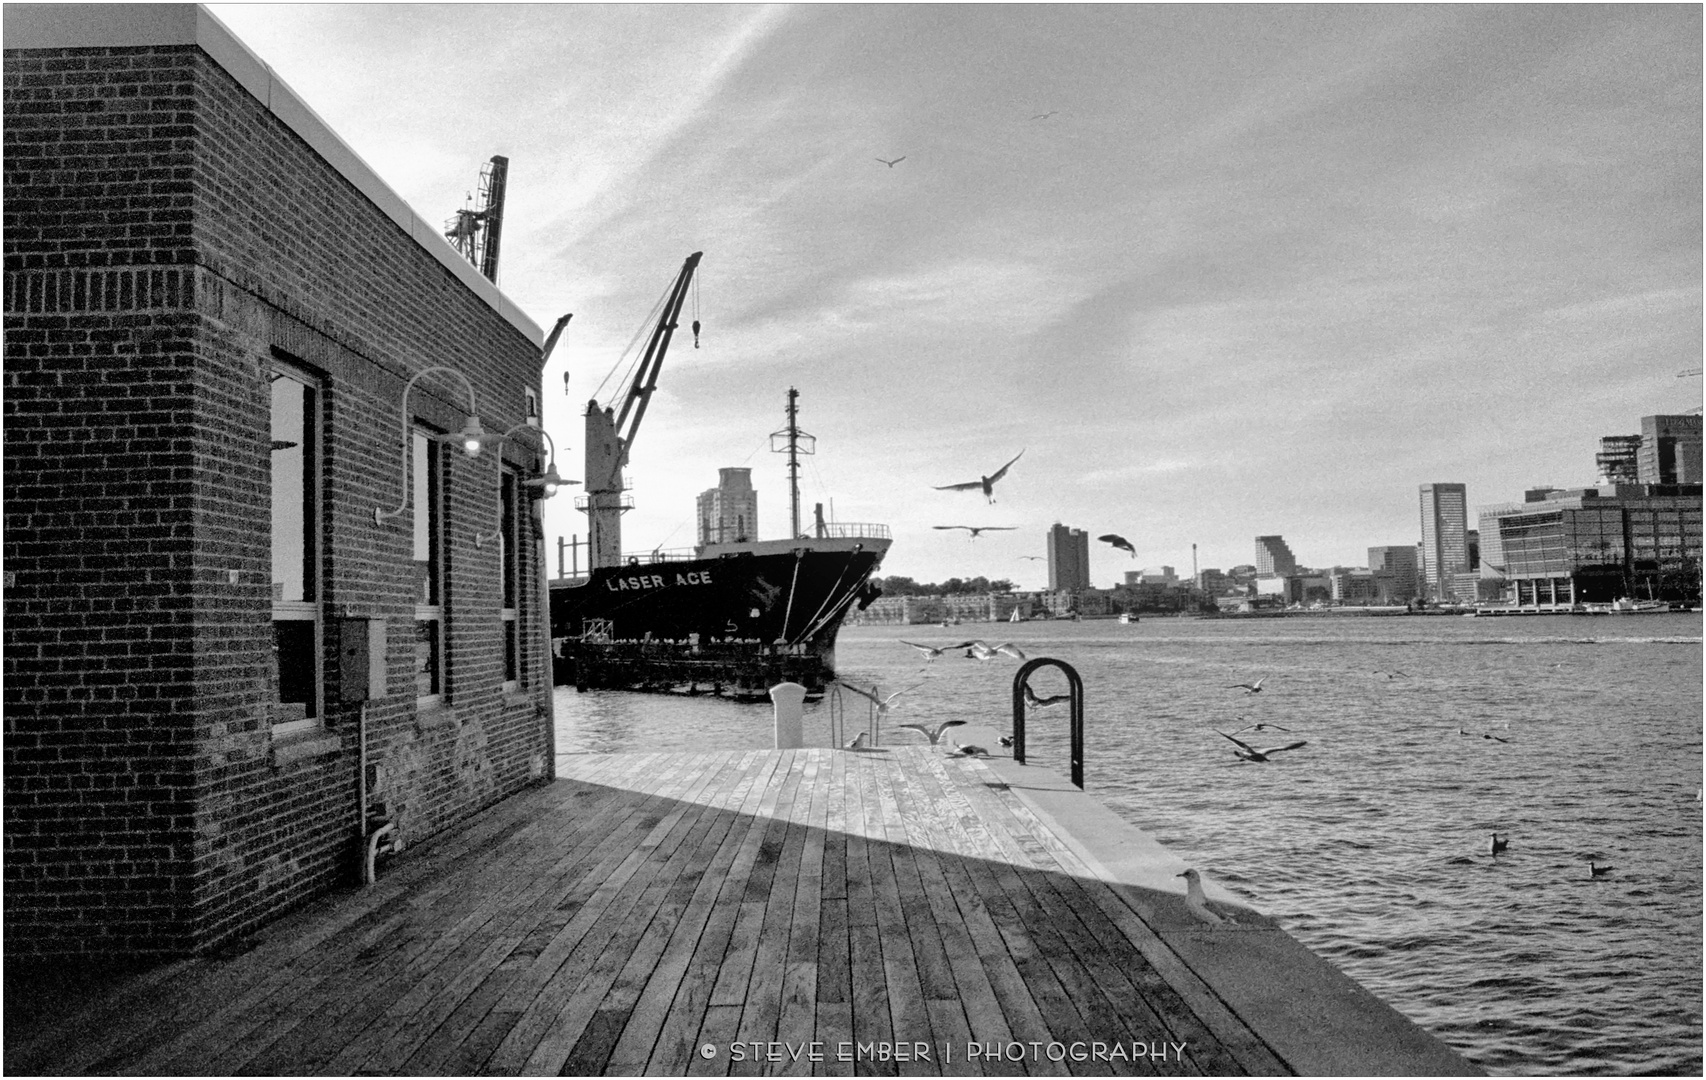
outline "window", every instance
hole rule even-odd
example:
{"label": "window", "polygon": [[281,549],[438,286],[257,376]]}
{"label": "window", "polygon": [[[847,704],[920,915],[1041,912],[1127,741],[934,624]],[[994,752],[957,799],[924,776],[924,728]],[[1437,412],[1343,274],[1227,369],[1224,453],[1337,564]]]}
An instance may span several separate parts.
{"label": "window", "polygon": [[520,502],[518,498],[519,482],[515,472],[505,467],[501,475],[499,556],[502,593],[500,616],[504,647],[504,691],[513,692],[520,688],[521,676],[521,651],[518,610],[523,592],[521,584],[521,558],[516,543],[518,533],[517,524]]}
{"label": "window", "polygon": [[418,429],[413,434],[411,461],[411,500],[413,507],[413,557],[415,588],[415,673],[417,705],[437,704],[443,693],[444,642],[443,593],[442,446],[431,433]]}
{"label": "window", "polygon": [[272,371],[270,414],[271,575],[274,671],[276,690],[275,731],[314,726],[321,715],[320,555],[318,542],[320,462],[319,456],[320,396],[318,385],[307,375],[283,368]]}

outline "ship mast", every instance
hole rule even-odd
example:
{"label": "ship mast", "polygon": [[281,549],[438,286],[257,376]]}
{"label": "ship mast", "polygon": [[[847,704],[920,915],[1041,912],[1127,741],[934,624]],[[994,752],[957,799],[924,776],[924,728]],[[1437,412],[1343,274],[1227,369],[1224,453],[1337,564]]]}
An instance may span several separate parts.
{"label": "ship mast", "polygon": [[[798,390],[791,386],[787,393],[788,399],[786,413],[788,420],[787,428],[771,434],[772,452],[784,452],[788,454],[788,464],[791,506],[791,530],[790,539],[800,539],[800,496],[798,480],[799,454],[815,454],[815,437],[799,429],[797,421],[798,410],[797,406]],[[778,439],[784,440],[781,446],[776,445]]]}

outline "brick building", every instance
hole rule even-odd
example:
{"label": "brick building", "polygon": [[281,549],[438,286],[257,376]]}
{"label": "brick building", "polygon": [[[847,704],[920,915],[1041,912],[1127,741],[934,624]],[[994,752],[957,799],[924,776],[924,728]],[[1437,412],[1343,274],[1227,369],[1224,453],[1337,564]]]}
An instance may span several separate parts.
{"label": "brick building", "polygon": [[[7,6],[4,11],[4,488],[5,928],[7,957],[148,957],[204,952],[331,888],[358,880],[363,838],[383,815],[407,845],[551,773],[549,645],[541,617],[542,555],[535,499],[540,443],[526,421],[539,394],[541,331],[415,214],[204,8],[189,5]],[[471,407],[491,439],[469,458],[440,437],[463,427]]]}

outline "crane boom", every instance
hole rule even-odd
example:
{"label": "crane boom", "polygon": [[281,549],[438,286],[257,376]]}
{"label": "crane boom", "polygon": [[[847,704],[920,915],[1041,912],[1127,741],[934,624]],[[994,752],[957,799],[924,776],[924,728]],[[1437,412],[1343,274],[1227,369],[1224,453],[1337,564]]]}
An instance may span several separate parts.
{"label": "crane boom", "polygon": [[[621,463],[625,464],[652,394],[655,390],[662,363],[668,348],[693,275],[703,252],[695,252],[686,259],[651,337],[644,358],[636,371],[634,380],[616,420],[619,437],[622,441]],[[627,422],[632,410],[632,423]]]}

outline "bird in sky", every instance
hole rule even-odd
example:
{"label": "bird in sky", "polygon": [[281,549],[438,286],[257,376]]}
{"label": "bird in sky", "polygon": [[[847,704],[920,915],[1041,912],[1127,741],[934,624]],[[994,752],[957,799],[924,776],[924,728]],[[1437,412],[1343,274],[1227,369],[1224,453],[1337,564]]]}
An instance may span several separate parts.
{"label": "bird in sky", "polygon": [[1268,762],[1271,754],[1297,749],[1307,745],[1307,741],[1299,741],[1283,746],[1272,747],[1259,750],[1247,743],[1223,732],[1216,732],[1236,744],[1236,749],[1232,752],[1239,758],[1254,762]]}
{"label": "bird in sky", "polygon": [[1110,533],[1099,536],[1098,540],[1109,543],[1115,548],[1128,551],[1134,560],[1136,555],[1135,548],[1131,542],[1122,536]]}
{"label": "bird in sky", "polygon": [[1490,845],[1490,854],[1496,855],[1505,850],[1508,846],[1508,837],[1500,837],[1496,832],[1491,834]]}
{"label": "bird in sky", "polygon": [[1022,561],[1043,561],[1044,557],[1038,556],[1032,556],[1027,555],[1018,557]]}
{"label": "bird in sky", "polygon": [[1039,697],[1027,682],[1022,687],[1025,702],[1033,708],[1047,708],[1070,700],[1071,694],[1054,695],[1046,697]]}
{"label": "bird in sky", "polygon": [[1006,527],[990,526],[976,527],[960,525],[937,525],[932,527],[937,530],[952,530],[961,529],[969,531],[974,541],[982,531],[1015,531],[1016,527]]}
{"label": "bird in sky", "polygon": [[1389,671],[1377,671],[1373,673],[1376,675],[1383,675],[1389,680],[1397,678],[1406,678],[1410,677],[1405,672],[1395,670]]}
{"label": "bird in sky", "polygon": [[1026,452],[1022,449],[1020,453],[991,475],[981,477],[980,480],[948,485],[934,486],[934,490],[981,490],[990,504],[994,502],[993,493],[994,484],[1003,478],[1011,466]]}
{"label": "bird in sky", "polygon": [[925,735],[932,746],[937,745],[942,735],[948,728],[965,725],[967,722],[963,720],[945,720],[933,726],[921,723],[910,723],[897,726],[903,729],[914,729]]}
{"label": "bird in sky", "polygon": [[1053,116],[1058,114],[1058,110],[1052,110],[1045,113],[1034,115],[1030,118],[1034,121],[1050,119]]}
{"label": "bird in sky", "polygon": [[1600,877],[1615,869],[1613,865],[1599,865],[1590,858],[1589,864],[1590,870],[1590,877]]}
{"label": "bird in sky", "polygon": [[1005,655],[1022,660],[1028,658],[1021,648],[1009,642],[1005,642],[995,646],[991,646],[980,640],[966,643],[968,648],[965,656],[983,661],[988,661],[999,655]]}
{"label": "bird in sky", "polygon": [[885,697],[879,697],[876,690],[866,690],[843,680],[840,684],[854,693],[866,698],[876,704],[879,721],[888,714],[892,702],[901,695],[924,684],[919,682],[890,694]]}
{"label": "bird in sky", "polygon": [[972,642],[964,642],[939,647],[902,640],[900,643],[907,645],[923,653],[927,661],[932,661],[940,657],[949,651],[958,650],[968,647]]}
{"label": "bird in sky", "polygon": [[1186,905],[1193,915],[1205,922],[1215,924],[1233,921],[1212,911],[1208,906],[1208,901],[1202,887],[1199,872],[1194,868],[1188,868],[1184,872],[1175,876],[1186,878]]}
{"label": "bird in sky", "polygon": [[1291,733],[1291,729],[1287,729],[1275,724],[1264,722],[1259,723],[1235,730],[1234,735],[1249,731],[1260,731],[1273,730]]}
{"label": "bird in sky", "polygon": [[876,160],[886,165],[891,169],[897,164],[905,159],[905,155],[892,160],[877,158]]}
{"label": "bird in sky", "polygon": [[1265,676],[1252,683],[1229,684],[1227,688],[1241,688],[1245,689],[1247,694],[1261,693],[1262,684],[1265,680]]}
{"label": "bird in sky", "polygon": [[1457,732],[1463,736],[1473,737],[1478,736],[1483,739],[1495,741],[1502,743],[1510,743],[1509,739],[1486,733],[1480,733],[1472,732],[1460,727]]}

